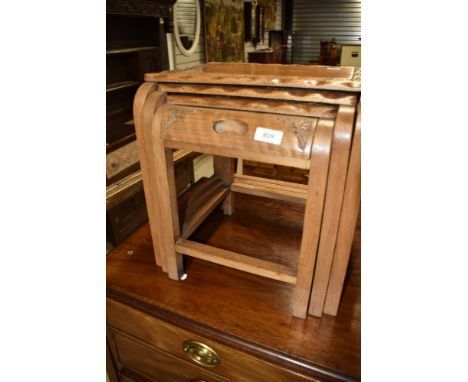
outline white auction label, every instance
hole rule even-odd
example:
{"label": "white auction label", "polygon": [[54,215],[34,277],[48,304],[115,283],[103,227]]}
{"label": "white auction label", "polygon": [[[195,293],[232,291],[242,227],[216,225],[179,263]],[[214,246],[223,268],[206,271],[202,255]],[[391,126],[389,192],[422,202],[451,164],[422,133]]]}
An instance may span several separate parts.
{"label": "white auction label", "polygon": [[282,139],[283,135],[283,131],[278,130],[274,130],[261,127],[257,127],[255,132],[254,139],[254,140],[258,141],[277,145],[281,144]]}

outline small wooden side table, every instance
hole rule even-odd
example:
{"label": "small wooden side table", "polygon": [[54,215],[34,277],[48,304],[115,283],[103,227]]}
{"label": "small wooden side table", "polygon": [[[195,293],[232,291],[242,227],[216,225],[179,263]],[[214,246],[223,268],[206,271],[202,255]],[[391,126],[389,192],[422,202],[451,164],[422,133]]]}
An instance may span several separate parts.
{"label": "small wooden side table", "polygon": [[[360,76],[353,67],[341,67],[215,63],[202,65],[186,70],[145,74],[146,83],[140,87],[135,99],[134,110],[146,197],[148,204],[156,261],[171,279],[178,280],[185,278],[183,255],[199,258],[294,285],[293,315],[304,319],[307,313],[317,316],[322,315],[327,294],[341,295],[342,282],[333,283],[335,290],[328,290],[340,223],[342,215],[343,200],[353,204],[350,217],[346,221],[345,231],[353,232],[357,207],[356,198],[344,198],[347,178],[353,187],[358,176],[349,177],[351,147],[359,120]],[[305,205],[302,234],[298,239],[299,254],[284,263],[270,256],[263,256],[261,247],[251,255],[194,241],[190,237],[217,206],[222,205],[225,215],[232,215],[235,208],[234,195],[239,193],[254,195]],[[214,176],[192,187],[190,201],[183,212],[178,209],[173,165],[170,160],[174,149],[182,149],[214,155]],[[234,174],[234,158],[295,167],[309,171],[308,186]],[[341,235],[341,240],[346,242],[342,249],[350,248],[350,235]],[[360,168],[360,155],[356,155],[354,167]],[[340,260],[346,269],[348,256],[341,256]],[[168,223],[155,226],[155,219]],[[292,255],[286,252],[283,257]]]}

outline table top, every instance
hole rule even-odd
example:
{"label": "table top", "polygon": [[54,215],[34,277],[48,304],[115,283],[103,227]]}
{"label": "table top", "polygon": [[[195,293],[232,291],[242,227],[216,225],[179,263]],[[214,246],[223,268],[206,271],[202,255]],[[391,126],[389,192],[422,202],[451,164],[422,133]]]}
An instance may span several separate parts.
{"label": "table top", "polygon": [[[352,252],[349,271],[337,317],[325,316],[318,318],[309,316],[304,320],[292,317],[293,285],[261,277],[193,258],[185,258],[185,269],[188,276],[184,281],[170,280],[155,263],[153,253],[149,226],[145,225],[107,256],[107,296],[111,298],[198,334],[272,362],[294,368],[298,371],[308,371],[343,380],[360,380],[360,249],[358,229]],[[268,241],[259,236],[262,230],[266,232],[273,219],[291,233],[292,241],[302,214],[301,208],[291,208],[291,204],[267,199],[235,194],[235,215],[226,218],[219,209],[194,234],[193,239],[215,246],[224,247],[228,241],[232,246],[239,242],[239,252],[250,241],[264,246],[266,251],[278,252],[279,238],[268,247]],[[295,245],[283,241],[282,250],[296,251]],[[250,227],[242,227],[239,222],[242,216],[251,222]]]}
{"label": "table top", "polygon": [[353,67],[337,66],[264,64],[246,63],[208,63],[185,69],[145,74],[145,80],[166,83],[185,83],[214,84],[250,86],[264,86],[294,88],[298,88],[360,92],[361,81],[360,72]]}

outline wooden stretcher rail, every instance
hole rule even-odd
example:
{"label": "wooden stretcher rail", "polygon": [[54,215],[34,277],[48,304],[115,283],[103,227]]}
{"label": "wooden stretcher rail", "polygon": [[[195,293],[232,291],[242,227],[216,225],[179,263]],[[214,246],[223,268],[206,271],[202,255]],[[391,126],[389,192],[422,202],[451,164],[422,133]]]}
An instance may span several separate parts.
{"label": "wooden stretcher rail", "polygon": [[223,148],[214,146],[206,145],[202,147],[199,144],[187,142],[180,142],[164,141],[165,147],[176,149],[181,149],[198,152],[202,152],[207,154],[254,161],[258,161],[266,163],[298,168],[306,170],[310,168],[310,160],[306,159],[282,157],[278,157],[278,155],[260,153],[254,154],[250,152],[243,152],[236,148],[228,148],[230,147]]}
{"label": "wooden stretcher rail", "polygon": [[233,268],[254,274],[292,284],[296,284],[296,272],[288,266],[267,261],[214,247],[189,240],[180,239],[175,246],[177,252],[186,255]]}
{"label": "wooden stretcher rail", "polygon": [[181,233],[181,238],[188,238],[198,227],[211,212],[222,202],[229,192],[229,186],[222,184],[224,183],[214,175],[213,176],[200,185],[193,190],[193,194],[190,196],[184,215]]}
{"label": "wooden stretcher rail", "polygon": [[307,186],[305,185],[257,177],[236,174],[234,177],[234,181],[230,189],[235,192],[275,199],[298,203],[304,205],[306,204],[307,196]]}

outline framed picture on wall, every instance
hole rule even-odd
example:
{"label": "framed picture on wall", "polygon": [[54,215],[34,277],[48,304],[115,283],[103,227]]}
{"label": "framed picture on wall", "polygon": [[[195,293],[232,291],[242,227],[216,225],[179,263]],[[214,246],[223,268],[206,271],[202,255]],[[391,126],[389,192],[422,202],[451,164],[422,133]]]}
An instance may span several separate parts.
{"label": "framed picture on wall", "polygon": [[206,62],[244,62],[244,0],[204,0],[205,48],[205,56]]}

